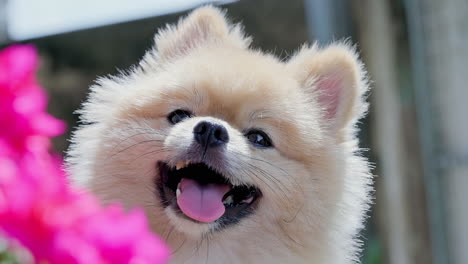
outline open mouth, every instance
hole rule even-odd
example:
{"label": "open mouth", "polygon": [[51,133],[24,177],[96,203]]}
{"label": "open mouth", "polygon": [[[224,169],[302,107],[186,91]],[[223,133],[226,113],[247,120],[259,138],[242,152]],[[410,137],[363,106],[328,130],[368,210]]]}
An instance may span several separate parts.
{"label": "open mouth", "polygon": [[171,206],[184,217],[198,222],[209,223],[217,221],[225,224],[236,222],[253,211],[255,202],[261,195],[260,190],[253,186],[235,186],[222,174],[214,170],[204,163],[190,163],[189,161],[180,162],[173,168],[166,163],[162,162],[158,162],[158,166],[161,178],[157,183],[159,186],[161,198],[164,206]]}

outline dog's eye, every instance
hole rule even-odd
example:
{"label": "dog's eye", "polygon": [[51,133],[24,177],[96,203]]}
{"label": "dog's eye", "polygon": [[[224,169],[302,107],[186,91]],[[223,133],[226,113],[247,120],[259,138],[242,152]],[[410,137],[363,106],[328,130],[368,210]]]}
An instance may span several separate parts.
{"label": "dog's eye", "polygon": [[262,147],[266,148],[268,147],[272,147],[272,142],[268,135],[264,132],[260,130],[256,129],[252,130],[251,130],[245,135],[249,141],[257,147]]}
{"label": "dog's eye", "polygon": [[179,123],[180,122],[187,118],[191,118],[193,116],[191,112],[186,110],[182,110],[178,109],[170,113],[167,117],[168,121],[173,124]]}

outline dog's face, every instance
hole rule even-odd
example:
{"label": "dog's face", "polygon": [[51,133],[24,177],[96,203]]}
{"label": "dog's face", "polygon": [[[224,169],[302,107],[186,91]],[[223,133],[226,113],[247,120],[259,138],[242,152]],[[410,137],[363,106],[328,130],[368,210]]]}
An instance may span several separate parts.
{"label": "dog's face", "polygon": [[[82,112],[84,120],[91,123],[77,132],[69,161],[75,179],[85,184],[106,201],[121,201],[126,205],[144,207],[154,228],[164,237],[172,226],[181,233],[191,237],[230,233],[238,235],[259,232],[277,234],[287,232],[292,236],[305,232],[303,226],[307,224],[317,238],[321,236],[343,195],[346,156],[339,147],[353,137],[353,123],[365,108],[361,98],[365,88],[359,62],[353,52],[343,44],[321,49],[316,47],[304,48],[286,63],[261,52],[248,49],[249,39],[245,38],[238,27],[229,26],[220,12],[212,7],[198,10],[174,27],[164,30],[157,35],[155,49],[147,54],[137,69],[124,76],[103,80],[93,88],[94,92]],[[286,227],[293,222],[297,229]]]}
{"label": "dog's face", "polygon": [[309,167],[313,162],[313,149],[318,147],[322,137],[319,122],[319,110],[312,106],[308,96],[302,92],[297,81],[287,71],[285,65],[274,59],[240,49],[212,48],[200,50],[190,56],[175,61],[165,73],[164,79],[173,79],[173,83],[164,84],[155,92],[139,100],[140,106],[130,105],[124,114],[136,119],[145,120],[149,129],[155,129],[155,139],[161,140],[156,148],[162,151],[156,155],[152,154],[149,163],[156,167],[155,183],[157,196],[171,220],[182,230],[185,226],[190,233],[196,230],[208,231],[224,228],[242,221],[263,222],[257,217],[268,215],[272,212],[297,208],[289,203],[302,203],[304,198],[302,182],[310,175]]}

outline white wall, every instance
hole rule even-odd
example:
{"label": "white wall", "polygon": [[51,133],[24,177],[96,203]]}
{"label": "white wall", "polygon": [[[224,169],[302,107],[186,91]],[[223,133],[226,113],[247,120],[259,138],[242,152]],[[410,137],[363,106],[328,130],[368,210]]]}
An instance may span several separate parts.
{"label": "white wall", "polygon": [[[186,10],[205,3],[215,2],[211,0],[7,0],[7,21],[9,38],[17,41],[82,29],[94,27],[121,22],[139,19]],[[231,0],[216,1],[216,3],[234,2]]]}

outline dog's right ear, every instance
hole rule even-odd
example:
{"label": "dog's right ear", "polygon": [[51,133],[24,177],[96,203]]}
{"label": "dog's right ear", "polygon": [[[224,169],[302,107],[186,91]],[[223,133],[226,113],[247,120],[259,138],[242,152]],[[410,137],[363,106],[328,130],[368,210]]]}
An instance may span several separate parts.
{"label": "dog's right ear", "polygon": [[223,12],[217,8],[210,6],[206,6],[195,10],[186,17],[180,20],[176,26],[170,25],[158,32],[155,37],[155,42],[157,58],[159,63],[173,59],[185,55],[194,49],[203,45],[219,43],[238,46],[242,48],[247,47],[250,43],[250,39],[245,37],[240,26],[238,25],[233,26],[228,23]]}

